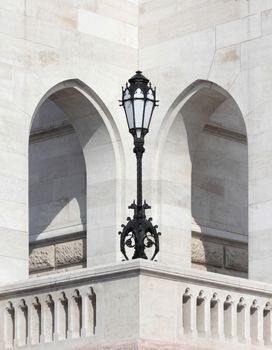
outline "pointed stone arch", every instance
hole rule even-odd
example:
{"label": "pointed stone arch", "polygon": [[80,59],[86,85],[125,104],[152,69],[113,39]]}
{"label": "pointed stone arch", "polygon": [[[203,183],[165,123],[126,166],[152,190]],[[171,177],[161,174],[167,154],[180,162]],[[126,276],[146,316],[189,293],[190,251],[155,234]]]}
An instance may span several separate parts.
{"label": "pointed stone arch", "polygon": [[[59,110],[61,116],[57,124],[64,128],[64,133],[72,132],[78,140],[77,157],[68,161],[73,163],[82,151],[82,160],[80,164],[70,164],[70,167],[82,167],[86,173],[86,208],[82,202],[79,209],[81,218],[84,217],[84,209],[86,214],[86,222],[81,222],[83,231],[87,229],[87,266],[93,266],[98,264],[119,261],[118,228],[121,222],[120,213],[121,198],[123,189],[122,184],[124,161],[119,132],[109,111],[103,102],[95,92],[80,80],[74,79],[59,83],[46,92],[38,104],[33,115],[29,130],[30,134],[37,119],[44,106],[48,105],[49,111],[43,111],[47,116]],[[51,116],[46,126],[50,134],[50,125],[54,127],[55,120]],[[62,228],[62,234],[71,234],[73,229]],[[37,238],[40,234],[45,240],[51,234],[43,236],[41,232],[33,238]],[[66,152],[66,157],[69,152],[69,146]],[[35,221],[35,215],[30,219]],[[64,123],[62,119],[67,119]]]}
{"label": "pointed stone arch", "polygon": [[[242,242],[241,250],[247,244],[248,216],[248,177],[247,133],[243,116],[237,104],[228,92],[213,82],[201,80],[197,80],[185,89],[175,100],[170,107],[162,123],[158,138],[160,140],[155,161],[154,171],[156,188],[155,192],[157,196],[155,200],[157,211],[157,215],[160,219],[160,230],[162,231],[160,261],[186,267],[191,267],[191,233],[198,226],[197,234],[200,234],[200,239],[197,243],[201,250],[199,258],[204,261],[198,263],[214,264],[216,266],[217,262],[209,261],[209,250],[202,241],[201,236],[204,226],[210,228],[209,221],[205,226],[203,222],[206,215],[203,211],[203,202],[199,207],[199,179],[206,168],[205,157],[210,161],[213,157],[212,145],[210,154],[204,152],[208,140],[203,140],[203,134],[227,140],[232,140],[244,145],[245,150],[243,154],[244,169],[239,174],[245,187],[243,191],[243,231],[232,232],[227,225],[220,225],[213,227],[206,232],[208,235]],[[219,203],[223,208],[233,208],[219,201],[212,203],[213,207]],[[222,270],[226,268],[224,256],[220,256],[222,266]],[[201,164],[201,152],[206,154]],[[206,188],[206,198],[212,192]],[[225,147],[220,145],[223,153]],[[235,266],[229,266],[230,269],[235,269]],[[205,205],[206,201],[205,195],[203,200]]]}

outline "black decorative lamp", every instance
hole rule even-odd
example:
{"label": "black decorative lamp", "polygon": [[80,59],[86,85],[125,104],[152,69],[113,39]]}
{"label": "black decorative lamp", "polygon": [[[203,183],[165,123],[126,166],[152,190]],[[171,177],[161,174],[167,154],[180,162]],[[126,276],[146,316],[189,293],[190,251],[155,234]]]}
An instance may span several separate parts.
{"label": "black decorative lamp", "polygon": [[147,259],[145,252],[145,248],[150,248],[154,246],[154,252],[151,260],[153,260],[159,251],[159,240],[160,232],[157,232],[157,225],[153,227],[152,218],[146,219],[145,210],[151,208],[146,202],[142,200],[142,158],[144,151],[144,137],[148,132],[152,114],[157,102],[156,97],[156,89],[152,87],[148,79],[143,76],[141,71],[137,71],[135,75],[130,79],[125,88],[122,88],[122,97],[121,104],[124,108],[128,125],[129,131],[133,136],[134,140],[134,151],[137,161],[137,202],[134,201],[128,208],[134,210],[133,220],[128,216],[126,225],[122,225],[123,229],[119,234],[121,235],[120,242],[120,249],[126,260],[129,260],[126,251],[126,247],[130,248],[134,248],[134,253],[132,259],[142,258]]}

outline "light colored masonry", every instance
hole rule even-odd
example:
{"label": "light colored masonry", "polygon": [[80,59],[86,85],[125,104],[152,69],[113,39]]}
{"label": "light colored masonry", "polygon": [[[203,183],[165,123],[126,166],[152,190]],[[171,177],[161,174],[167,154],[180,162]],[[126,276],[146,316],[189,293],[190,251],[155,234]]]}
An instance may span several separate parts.
{"label": "light colored masonry", "polygon": [[[272,346],[272,11],[272,0],[0,0],[0,337],[0,349],[155,350],[191,350],[266,349]],[[150,214],[162,233],[157,261],[136,260],[124,262],[120,252],[118,231],[130,213],[127,207],[135,197],[136,169],[131,136],[128,132],[123,110],[118,105],[122,87],[138,68],[158,89],[159,107],[155,109],[149,133],[146,137],[143,174],[144,197],[152,207]]]}

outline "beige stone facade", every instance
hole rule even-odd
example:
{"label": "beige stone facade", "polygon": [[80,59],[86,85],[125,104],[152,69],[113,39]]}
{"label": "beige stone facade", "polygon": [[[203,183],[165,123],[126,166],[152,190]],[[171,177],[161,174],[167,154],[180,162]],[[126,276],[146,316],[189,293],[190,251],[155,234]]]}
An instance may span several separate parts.
{"label": "beige stone facade", "polygon": [[[0,335],[0,349],[14,348],[121,349],[255,349],[272,347],[271,275],[272,241],[271,237],[272,221],[272,140],[271,136],[272,78],[272,0],[0,0]],[[155,109],[149,132],[145,140],[146,151],[143,162],[143,196],[152,207],[150,214],[161,232],[160,251],[155,262],[137,261],[122,262],[118,232],[128,216],[133,215],[127,207],[135,197],[136,169],[131,136],[128,132],[124,113],[118,104],[121,94],[121,87],[139,69],[157,88],[159,107]]]}

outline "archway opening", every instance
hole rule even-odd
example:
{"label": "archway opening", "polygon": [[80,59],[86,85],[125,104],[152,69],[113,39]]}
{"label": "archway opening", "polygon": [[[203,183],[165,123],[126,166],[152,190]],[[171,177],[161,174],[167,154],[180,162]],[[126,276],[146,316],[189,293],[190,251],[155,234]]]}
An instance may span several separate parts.
{"label": "archway opening", "polygon": [[187,130],[190,155],[192,166],[191,195],[192,229],[192,262],[194,267],[207,269],[211,271],[246,277],[248,269],[247,257],[248,223],[248,154],[246,129],[243,117],[235,101],[224,90],[209,88],[204,88],[196,93],[184,106],[181,112],[184,116],[185,125]]}
{"label": "archway opening", "polygon": [[161,254],[162,260],[186,267],[192,267],[222,273],[247,277],[248,263],[247,253],[248,229],[248,153],[246,129],[243,117],[239,108],[234,100],[226,91],[215,84],[207,81],[197,81],[185,90],[176,100],[169,110],[162,128],[162,145],[159,150],[159,203],[162,231],[168,233],[168,243],[162,240]]}
{"label": "archway opening", "polygon": [[[66,87],[60,86],[47,94],[37,108],[32,123],[29,141],[29,226],[30,248],[30,273],[35,274],[47,273],[57,270],[66,270],[98,264],[101,259],[105,262],[116,259],[116,239],[114,233],[116,229],[116,182],[115,155],[111,138],[100,112],[90,98],[76,87],[70,86]],[[108,247],[104,245],[106,239],[109,243]]]}

